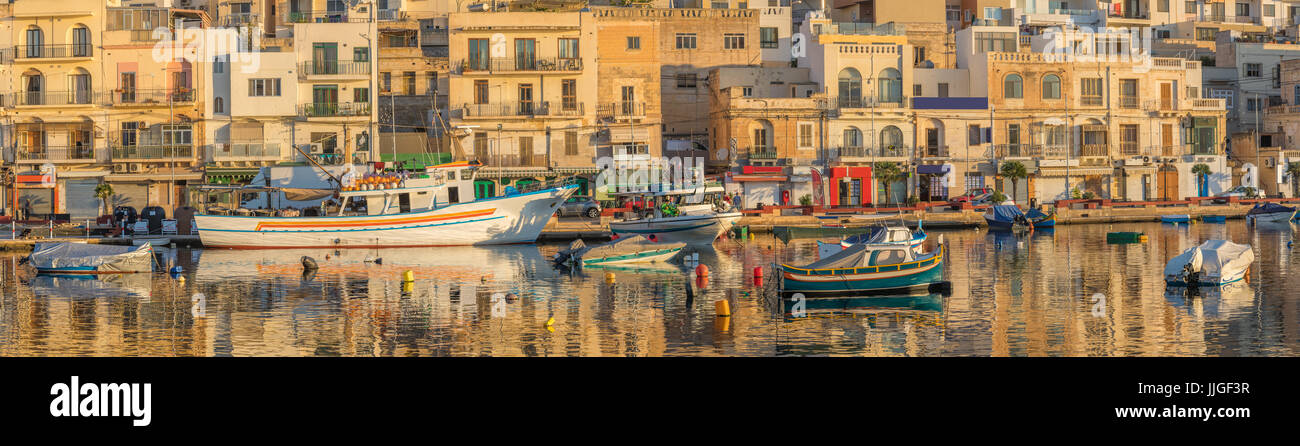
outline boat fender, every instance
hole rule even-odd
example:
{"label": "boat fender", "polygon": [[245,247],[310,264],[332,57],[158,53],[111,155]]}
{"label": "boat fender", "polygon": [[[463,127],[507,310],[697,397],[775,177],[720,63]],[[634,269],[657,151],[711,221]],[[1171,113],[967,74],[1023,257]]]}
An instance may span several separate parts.
{"label": "boat fender", "polygon": [[377,265],[382,265],[383,261],[382,258],[375,258],[374,261]]}
{"label": "boat fender", "polygon": [[183,272],[183,268],[182,267],[178,265],[179,266],[173,266],[169,271],[174,274],[179,274]]}
{"label": "boat fender", "polygon": [[695,272],[698,277],[707,277],[709,274],[709,269],[705,264],[700,264],[695,268]]}
{"label": "boat fender", "polygon": [[658,238],[657,235],[653,234],[651,234],[648,236],[648,240],[652,242],[658,242]]}
{"label": "boat fender", "polygon": [[317,262],[312,258],[308,256],[303,256],[299,259],[303,267],[304,271],[313,271],[318,269]]}
{"label": "boat fender", "polygon": [[730,317],[731,313],[730,312],[729,303],[726,299],[721,299],[715,302],[715,309],[717,317]]}
{"label": "boat fender", "polygon": [[604,276],[606,282],[609,283],[613,283],[615,280],[615,274],[612,272],[606,272]]}
{"label": "boat fender", "polygon": [[548,318],[548,319],[545,323],[545,327],[550,327],[554,325],[555,321],[554,317],[553,316]]}
{"label": "boat fender", "polygon": [[505,296],[506,301],[509,302],[513,302],[517,300],[518,296],[514,293],[507,293]]}
{"label": "boat fender", "polygon": [[753,277],[762,277],[763,273],[763,269],[762,266],[755,266],[753,270]]}

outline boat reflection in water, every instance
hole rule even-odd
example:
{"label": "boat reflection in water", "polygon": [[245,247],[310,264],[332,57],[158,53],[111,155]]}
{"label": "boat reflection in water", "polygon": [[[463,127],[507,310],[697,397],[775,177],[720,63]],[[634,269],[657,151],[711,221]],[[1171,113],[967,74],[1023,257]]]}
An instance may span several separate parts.
{"label": "boat reflection in water", "polygon": [[877,314],[902,314],[943,313],[943,295],[938,293],[922,295],[864,296],[824,298],[808,298],[801,300],[789,297],[782,299],[784,313],[788,321],[809,315],[842,314],[862,315]]}
{"label": "boat reflection in water", "polygon": [[106,275],[98,277],[89,275],[60,275],[38,274],[30,279],[28,284],[35,296],[46,298],[86,299],[105,298],[113,298],[127,296],[149,300],[152,295],[152,274],[122,274]]}
{"label": "boat reflection in water", "polygon": [[206,282],[232,277],[301,276],[305,279],[302,257],[311,257],[316,263],[315,276],[328,276],[400,280],[404,272],[411,271],[417,279],[437,279],[442,282],[476,282],[488,280],[514,282],[558,275],[534,245],[504,245],[500,246],[463,246],[428,248],[350,249],[333,250],[327,249],[238,250],[222,249],[207,249],[196,252],[195,279]]}
{"label": "boat reflection in water", "polygon": [[1234,315],[1242,314],[1252,309],[1255,302],[1255,292],[1247,282],[1239,281],[1220,286],[1185,287],[1179,286],[1170,286],[1166,288],[1165,295],[1166,300],[1175,308],[1196,319],[1211,320],[1222,320]]}

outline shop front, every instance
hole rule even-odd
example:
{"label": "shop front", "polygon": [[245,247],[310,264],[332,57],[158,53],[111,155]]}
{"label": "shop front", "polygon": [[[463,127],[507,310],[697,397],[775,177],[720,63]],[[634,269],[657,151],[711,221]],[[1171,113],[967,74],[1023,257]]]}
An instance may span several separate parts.
{"label": "shop front", "polygon": [[870,206],[872,202],[872,168],[867,166],[859,167],[834,167],[830,169],[830,180],[828,189],[829,195],[827,202],[828,206],[856,207],[861,206]]}

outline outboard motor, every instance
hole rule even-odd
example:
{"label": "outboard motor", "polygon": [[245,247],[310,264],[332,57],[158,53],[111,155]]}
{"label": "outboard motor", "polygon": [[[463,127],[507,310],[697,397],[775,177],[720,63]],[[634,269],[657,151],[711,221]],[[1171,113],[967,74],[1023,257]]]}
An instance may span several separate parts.
{"label": "outboard motor", "polygon": [[159,206],[150,206],[143,209],[140,217],[147,221],[148,234],[162,234],[163,221],[165,218],[165,212],[163,208]]}
{"label": "outboard motor", "polygon": [[138,218],[135,208],[128,206],[117,206],[113,212],[114,221],[119,225],[125,224],[129,226],[134,224]]}

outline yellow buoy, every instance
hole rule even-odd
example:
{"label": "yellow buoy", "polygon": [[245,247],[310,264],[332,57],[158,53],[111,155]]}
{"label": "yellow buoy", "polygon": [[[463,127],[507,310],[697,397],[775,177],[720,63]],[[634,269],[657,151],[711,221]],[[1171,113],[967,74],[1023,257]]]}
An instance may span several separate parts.
{"label": "yellow buoy", "polygon": [[184,283],[186,279],[185,278],[184,276],[178,276],[177,279],[178,282]]}
{"label": "yellow buoy", "polygon": [[545,323],[545,327],[550,328],[552,327],[555,321],[554,317],[550,317]]}
{"label": "yellow buoy", "polygon": [[1148,240],[1148,236],[1144,235],[1140,235],[1139,238],[1139,242],[1142,243],[1146,243]]}
{"label": "yellow buoy", "polygon": [[413,285],[414,285],[413,281],[404,281],[402,284],[402,292],[408,294],[412,293],[413,291]]}
{"label": "yellow buoy", "polygon": [[605,277],[606,282],[611,282],[611,283],[615,281],[615,274],[612,272],[606,272],[604,277]]}
{"label": "yellow buoy", "polygon": [[729,303],[726,299],[715,301],[715,309],[717,317],[729,317],[730,315]]}
{"label": "yellow buoy", "polygon": [[715,330],[719,332],[729,332],[730,318],[728,317],[719,317],[715,319]]}
{"label": "yellow buoy", "polygon": [[407,270],[405,271],[404,271],[402,276],[403,278],[403,282],[413,282],[414,280],[414,275],[412,270]]}

